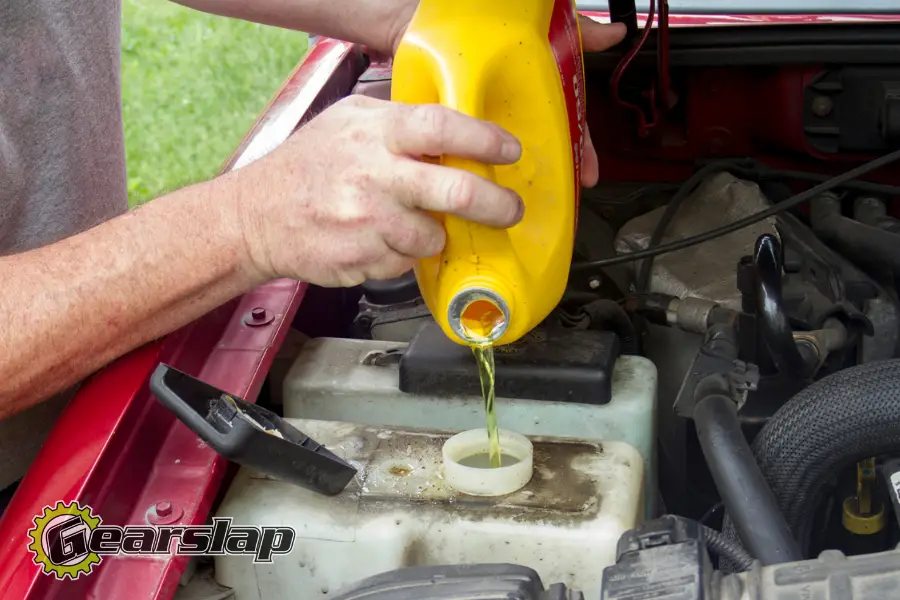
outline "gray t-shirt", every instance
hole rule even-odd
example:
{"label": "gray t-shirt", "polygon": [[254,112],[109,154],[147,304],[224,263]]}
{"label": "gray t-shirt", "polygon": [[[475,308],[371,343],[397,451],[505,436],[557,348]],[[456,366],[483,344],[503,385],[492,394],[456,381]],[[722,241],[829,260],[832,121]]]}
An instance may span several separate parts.
{"label": "gray t-shirt", "polygon": [[[120,0],[1,0],[0,5],[0,255],[12,254],[49,244],[85,230],[127,210],[127,196],[120,85]],[[21,476],[65,401],[63,396],[0,423],[0,488]]]}

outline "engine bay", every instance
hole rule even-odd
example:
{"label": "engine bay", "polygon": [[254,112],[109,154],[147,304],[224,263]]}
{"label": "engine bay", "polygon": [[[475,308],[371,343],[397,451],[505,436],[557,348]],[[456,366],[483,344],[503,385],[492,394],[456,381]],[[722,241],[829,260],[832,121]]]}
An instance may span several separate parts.
{"label": "engine bay", "polygon": [[[536,480],[517,494],[490,500],[463,497],[442,488],[434,441],[446,433],[484,426],[477,370],[471,352],[445,338],[424,305],[413,274],[345,290],[310,288],[258,402],[358,467],[357,486],[329,501],[242,469],[217,509],[221,517],[293,525],[308,549],[288,566],[249,564],[231,556],[215,559],[215,579],[238,598],[267,598],[300,588],[302,597],[395,599],[406,598],[900,598],[900,406],[900,29],[895,24],[683,29],[669,32],[665,54],[654,35],[630,57],[630,70],[615,75],[626,51],[586,56],[588,117],[601,168],[600,185],[583,191],[568,287],[559,305],[538,329],[495,353],[497,408],[501,426],[535,439]],[[383,96],[390,83],[389,67],[373,64],[354,92]],[[833,591],[832,574],[845,576],[847,593]]]}

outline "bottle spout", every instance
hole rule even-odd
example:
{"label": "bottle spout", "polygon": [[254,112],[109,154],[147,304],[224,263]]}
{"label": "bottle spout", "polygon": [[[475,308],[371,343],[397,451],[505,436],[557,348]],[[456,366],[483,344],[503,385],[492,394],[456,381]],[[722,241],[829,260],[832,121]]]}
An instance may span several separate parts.
{"label": "bottle spout", "polygon": [[486,344],[495,342],[505,334],[509,327],[510,315],[509,306],[500,294],[487,288],[479,287],[473,287],[462,290],[452,297],[448,309],[448,319],[451,330],[464,341],[471,344]]}

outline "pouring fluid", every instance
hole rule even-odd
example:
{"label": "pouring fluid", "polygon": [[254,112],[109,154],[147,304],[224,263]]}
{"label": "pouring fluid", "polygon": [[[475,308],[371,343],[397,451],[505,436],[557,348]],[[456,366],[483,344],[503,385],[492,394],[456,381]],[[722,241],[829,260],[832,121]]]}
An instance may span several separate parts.
{"label": "pouring fluid", "polygon": [[486,417],[486,424],[489,441],[489,456],[491,468],[498,468],[502,466],[501,451],[499,439],[499,429],[495,409],[495,374],[494,353],[492,343],[472,345],[472,350],[477,362]]}

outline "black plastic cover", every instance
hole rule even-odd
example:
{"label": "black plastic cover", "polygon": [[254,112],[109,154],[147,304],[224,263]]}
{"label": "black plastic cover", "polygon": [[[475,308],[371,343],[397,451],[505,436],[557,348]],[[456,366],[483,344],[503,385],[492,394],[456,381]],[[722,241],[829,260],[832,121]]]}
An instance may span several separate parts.
{"label": "black plastic cover", "polygon": [[546,591],[539,576],[534,570],[522,566],[506,564],[472,564],[468,565],[430,566],[404,568],[381,574],[362,580],[333,600],[585,600],[581,593],[568,590],[564,584],[553,584]]}
{"label": "black plastic cover", "polygon": [[415,276],[412,270],[396,278],[385,280],[367,280],[361,285],[365,298],[369,303],[377,305],[386,305],[397,304],[412,301],[421,296]]}
{"label": "black plastic cover", "polygon": [[886,491],[892,505],[895,520],[900,526],[900,459],[896,458],[892,458],[884,461],[882,468],[882,475]]}
{"label": "black plastic cover", "polygon": [[229,394],[161,362],[151,377],[150,388],[153,394],[183,422],[215,451],[232,461],[276,478],[325,495],[338,495],[355,476],[357,471],[354,467],[316,442],[270,411]]}
{"label": "black plastic cover", "polygon": [[617,544],[617,563],[603,570],[602,600],[704,600],[712,598],[711,585],[713,569],[697,523],[673,516],[668,516],[645,523],[624,533]]}
{"label": "black plastic cover", "polygon": [[[540,326],[515,343],[495,348],[495,392],[498,397],[591,404],[607,404],[611,399],[611,376],[619,351],[619,340],[614,333],[607,331],[579,330]],[[481,395],[477,365],[471,349],[449,340],[436,323],[428,323],[418,332],[400,361],[399,385],[402,392],[438,396]]]}

